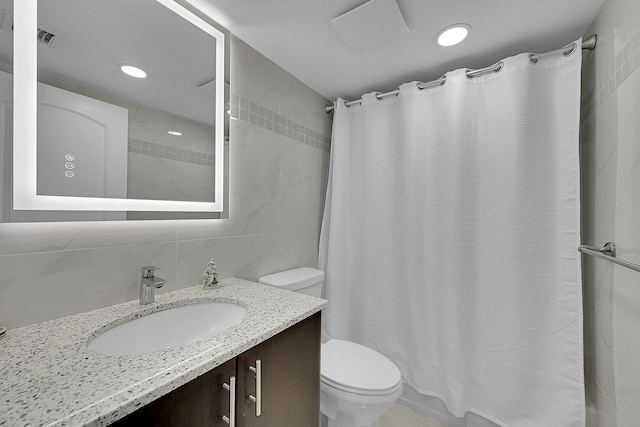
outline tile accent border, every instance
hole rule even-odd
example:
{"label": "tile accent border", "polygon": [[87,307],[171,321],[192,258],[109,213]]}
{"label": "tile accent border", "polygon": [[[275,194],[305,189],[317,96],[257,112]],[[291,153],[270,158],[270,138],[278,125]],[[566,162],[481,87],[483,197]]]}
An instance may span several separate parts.
{"label": "tile accent border", "polygon": [[231,119],[239,119],[270,131],[296,141],[327,152],[330,152],[330,137],[321,134],[303,125],[236,94],[232,93],[229,112]]}
{"label": "tile accent border", "polygon": [[640,66],[640,32],[633,36],[615,57],[615,58],[601,74],[596,76],[595,88],[591,88],[588,92],[582,95],[581,104],[581,122],[585,122],[628,77],[632,73]]}
{"label": "tile accent border", "polygon": [[214,166],[214,156],[211,154],[203,153],[160,144],[133,139],[128,139],[128,151],[132,153],[136,153],[153,157],[164,158],[189,163],[206,166]]}

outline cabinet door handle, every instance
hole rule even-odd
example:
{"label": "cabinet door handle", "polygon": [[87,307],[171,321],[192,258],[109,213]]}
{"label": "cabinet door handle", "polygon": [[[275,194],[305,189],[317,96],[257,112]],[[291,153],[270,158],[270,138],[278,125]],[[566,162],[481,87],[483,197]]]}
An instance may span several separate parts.
{"label": "cabinet door handle", "polygon": [[262,380],[261,365],[261,360],[257,359],[254,367],[249,365],[249,370],[255,374],[255,378],[256,396],[249,395],[249,399],[256,404],[255,413],[256,417],[259,417],[261,414],[261,384]]}
{"label": "cabinet door handle", "polygon": [[235,418],[236,380],[236,376],[230,376],[229,384],[225,383],[221,386],[226,390],[229,391],[229,397],[230,401],[229,408],[229,417],[223,415],[221,419],[231,427],[235,427]]}

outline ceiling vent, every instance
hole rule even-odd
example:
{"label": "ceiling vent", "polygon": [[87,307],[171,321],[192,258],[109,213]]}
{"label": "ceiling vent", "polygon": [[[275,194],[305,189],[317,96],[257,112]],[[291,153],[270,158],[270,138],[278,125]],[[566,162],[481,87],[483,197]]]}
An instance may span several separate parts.
{"label": "ceiling vent", "polygon": [[371,0],[335,18],[331,21],[335,30],[347,46],[356,53],[371,51],[391,41],[407,36],[409,31],[403,16],[395,0]]}

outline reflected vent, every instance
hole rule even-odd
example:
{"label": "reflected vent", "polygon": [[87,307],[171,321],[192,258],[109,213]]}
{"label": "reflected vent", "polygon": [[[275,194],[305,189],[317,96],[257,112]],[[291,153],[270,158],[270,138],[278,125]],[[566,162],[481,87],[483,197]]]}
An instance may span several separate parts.
{"label": "reflected vent", "polygon": [[[13,32],[14,28],[13,17],[13,12],[6,9],[3,9],[0,13],[0,29]],[[56,34],[49,30],[45,29],[41,27],[37,27],[37,38],[38,42],[51,46],[56,38]]]}
{"label": "reflected vent", "polygon": [[37,32],[37,36],[38,42],[48,45],[52,45],[56,36],[56,35],[48,31],[38,27]]}

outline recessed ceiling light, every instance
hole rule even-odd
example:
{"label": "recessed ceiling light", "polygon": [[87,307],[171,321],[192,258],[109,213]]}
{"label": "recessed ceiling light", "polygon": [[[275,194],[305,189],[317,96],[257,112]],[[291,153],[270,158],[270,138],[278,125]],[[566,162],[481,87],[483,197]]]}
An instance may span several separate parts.
{"label": "recessed ceiling light", "polygon": [[182,133],[178,131],[171,130],[170,129],[167,133],[174,136],[182,136]]}
{"label": "recessed ceiling light", "polygon": [[468,35],[471,31],[471,26],[464,24],[456,24],[447,27],[441,30],[436,36],[436,40],[439,45],[446,47],[452,46],[457,44],[463,41]]}
{"label": "recessed ceiling light", "polygon": [[145,78],[148,74],[143,70],[137,67],[125,64],[121,64],[120,67],[121,71],[126,74],[132,77],[139,78]]}

